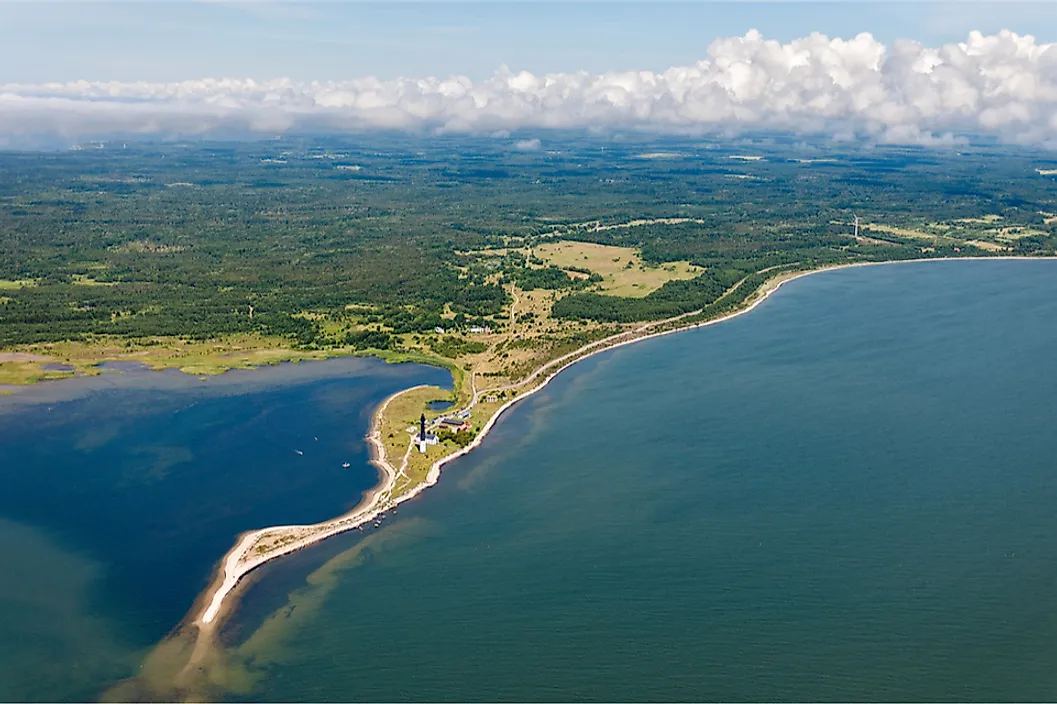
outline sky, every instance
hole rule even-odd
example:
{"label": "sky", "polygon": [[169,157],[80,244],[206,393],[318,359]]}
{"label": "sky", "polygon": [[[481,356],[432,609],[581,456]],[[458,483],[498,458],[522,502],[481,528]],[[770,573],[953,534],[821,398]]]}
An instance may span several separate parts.
{"label": "sky", "polygon": [[464,75],[476,81],[487,77],[501,66],[538,73],[589,71],[661,70],[702,60],[709,44],[718,37],[740,36],[755,28],[767,38],[784,42],[816,32],[846,39],[867,31],[883,43],[909,38],[931,46],[964,40],[972,29],[991,35],[1004,28],[1048,42],[1057,42],[1057,0],[1046,2],[800,2],[533,2],[495,0],[479,2],[166,2],[146,0],[115,2],[34,2],[0,2],[0,83],[90,80],[105,81],[174,81],[211,77],[314,80],[346,80],[369,76],[383,78]]}
{"label": "sky", "polygon": [[957,142],[969,133],[982,133],[1008,141],[1057,147],[1057,0],[1030,2],[793,2],[601,2],[533,2],[494,0],[478,2],[266,2],[126,0],[122,2],[11,2],[0,2],[0,147],[53,135],[70,140],[107,136],[273,135],[294,131],[331,132],[383,128],[479,132],[553,128],[629,128],[684,132],[727,132],[763,128],[887,142],[934,144]]}

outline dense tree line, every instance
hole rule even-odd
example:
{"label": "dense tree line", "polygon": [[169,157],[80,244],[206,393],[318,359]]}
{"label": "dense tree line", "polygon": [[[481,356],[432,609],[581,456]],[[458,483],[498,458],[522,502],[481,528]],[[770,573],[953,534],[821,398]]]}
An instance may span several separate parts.
{"label": "dense tree line", "polygon": [[378,330],[360,330],[347,333],[343,340],[344,344],[359,350],[375,349],[382,350],[389,349],[392,345],[393,340],[391,335],[386,332]]}
{"label": "dense tree line", "polygon": [[449,335],[433,339],[428,343],[430,348],[442,356],[454,359],[464,355],[481,353],[488,349],[487,345],[479,341],[471,340],[465,340]]}
{"label": "dense tree line", "polygon": [[515,283],[524,290],[541,289],[553,290],[582,289],[593,284],[603,282],[603,277],[593,272],[585,277],[572,277],[562,269],[552,265],[540,267],[510,267],[504,270],[503,280],[508,283]]}
{"label": "dense tree line", "polygon": [[[617,299],[578,291],[558,301],[555,312],[566,317],[618,321],[663,317],[714,304],[736,274],[744,277],[767,267],[964,254],[949,242],[880,244],[853,240],[850,217],[898,226],[999,214],[1005,227],[1030,229],[1012,245],[1015,253],[1046,255],[1057,249],[1057,223],[1040,213],[1057,213],[1054,179],[1038,175],[1039,155],[1011,147],[976,147],[955,152],[896,147],[867,150],[827,143],[802,145],[769,137],[748,147],[719,141],[666,139],[607,141],[556,132],[545,140],[554,148],[531,153],[513,152],[503,140],[448,136],[416,137],[385,135],[344,139],[294,138],[263,143],[129,144],[129,148],[56,153],[0,153],[0,346],[81,338],[93,335],[207,337],[237,332],[279,333],[303,345],[340,344],[343,338],[322,336],[320,317],[366,323],[391,334],[420,333],[452,325],[449,313],[496,328],[510,299],[502,283],[516,280],[522,288],[575,289],[593,283],[523,259],[471,258],[461,254],[489,247],[519,247],[553,236],[639,248],[649,264],[687,260],[707,270],[692,282],[671,282],[643,299]],[[689,222],[597,229],[582,223],[618,224],[659,218],[688,218]],[[378,347],[385,341],[378,336],[350,339],[348,345]],[[750,164],[728,158],[748,149],[765,158]],[[642,158],[657,151],[677,155],[667,159]]]}

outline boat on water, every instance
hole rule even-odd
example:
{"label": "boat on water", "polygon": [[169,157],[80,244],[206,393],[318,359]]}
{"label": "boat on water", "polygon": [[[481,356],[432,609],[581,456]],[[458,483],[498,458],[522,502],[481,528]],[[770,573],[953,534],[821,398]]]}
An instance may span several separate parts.
{"label": "boat on water", "polygon": [[351,464],[348,462],[344,462],[342,465],[342,467],[346,469],[351,467]]}

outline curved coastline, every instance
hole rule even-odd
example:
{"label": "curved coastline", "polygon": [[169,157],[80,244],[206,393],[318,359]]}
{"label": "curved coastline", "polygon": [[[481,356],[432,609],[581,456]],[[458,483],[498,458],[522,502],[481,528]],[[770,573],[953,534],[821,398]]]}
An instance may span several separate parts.
{"label": "curved coastline", "polygon": [[[380,438],[380,417],[392,400],[405,393],[421,388],[426,385],[417,385],[393,393],[383,401],[373,415],[371,430],[367,437],[371,454],[371,462],[380,471],[381,481],[366,493],[356,507],[347,513],[319,524],[279,526],[273,526],[246,532],[239,536],[234,547],[224,556],[217,575],[206,594],[212,594],[195,623],[201,627],[210,624],[221,611],[223,600],[237,585],[241,578],[264,563],[336,534],[355,528],[374,519],[381,511],[378,507],[381,496],[392,488],[397,472],[386,459],[384,446]],[[242,564],[238,563],[258,538],[267,533],[285,529],[313,531],[310,538],[293,541],[265,555],[251,558]]]}
{"label": "curved coastline", "polygon": [[[656,332],[646,332],[651,328],[677,318],[645,323],[638,327],[588,344],[543,365],[521,381],[503,388],[512,389],[531,386],[507,401],[494,411],[475,438],[467,445],[437,460],[432,464],[424,481],[395,498],[387,495],[394,487],[398,471],[389,461],[381,435],[381,417],[391,401],[403,394],[422,387],[416,386],[396,392],[383,401],[373,415],[371,429],[366,438],[371,448],[371,461],[379,470],[381,477],[379,484],[369,491],[352,511],[319,524],[269,527],[243,533],[221,561],[216,576],[205,593],[197,600],[194,609],[198,613],[190,620],[202,634],[215,630],[230,606],[229,598],[245,576],[265,563],[333,536],[369,523],[391,508],[415,497],[427,488],[436,484],[445,465],[471,452],[479,446],[501,416],[511,407],[541,390],[562,372],[578,362],[601,352],[649,339],[721,323],[752,311],[787,283],[821,272],[857,267],[946,261],[1051,260],[1047,257],[1013,256],[984,257],[922,258],[908,260],[850,263],[797,272],[786,276],[780,274],[764,283],[752,294],[743,307],[719,317]],[[266,553],[243,559],[261,535],[285,533],[294,535],[289,541]],[[474,407],[482,395],[499,389],[476,390],[466,409]],[[545,373],[544,379],[534,384]]]}

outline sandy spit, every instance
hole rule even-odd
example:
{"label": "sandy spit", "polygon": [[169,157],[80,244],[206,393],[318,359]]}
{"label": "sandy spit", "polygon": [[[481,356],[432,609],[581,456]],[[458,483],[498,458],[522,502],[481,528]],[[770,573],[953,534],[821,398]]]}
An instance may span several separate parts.
{"label": "sandy spit", "polygon": [[[715,319],[620,340],[666,321],[647,323],[633,331],[627,331],[592,343],[551,361],[511,388],[529,385],[542,374],[547,374],[542,382],[510,399],[495,411],[473,441],[464,447],[436,461],[431,467],[424,482],[396,499],[382,500],[394,486],[397,470],[389,463],[381,437],[381,417],[390,402],[399,395],[420,387],[402,390],[387,398],[375,412],[371,431],[366,438],[371,445],[372,461],[383,475],[379,485],[369,492],[355,509],[339,517],[314,525],[269,527],[242,534],[232,549],[224,556],[216,577],[206,593],[195,603],[204,606],[192,621],[202,632],[214,629],[230,606],[228,598],[244,576],[264,563],[338,534],[371,522],[383,512],[402,502],[412,499],[427,488],[436,484],[445,465],[471,452],[480,445],[502,414],[517,403],[537,393],[559,374],[576,363],[601,352],[649,339],[721,323],[752,311],[787,283],[820,272],[846,268],[909,263],[951,261],[1048,260],[1040,257],[996,256],[988,257],[934,258],[879,262],[863,262],[832,266],[803,272],[767,283],[748,306]],[[274,532],[292,535],[290,542],[264,555],[241,559],[261,535]],[[490,389],[476,392],[467,409],[475,405],[482,394],[496,391]]]}

